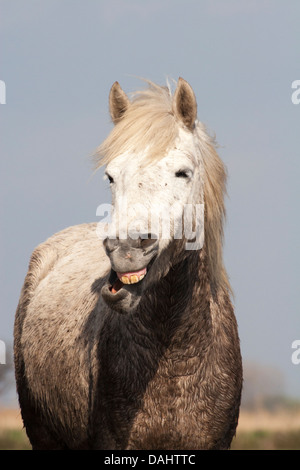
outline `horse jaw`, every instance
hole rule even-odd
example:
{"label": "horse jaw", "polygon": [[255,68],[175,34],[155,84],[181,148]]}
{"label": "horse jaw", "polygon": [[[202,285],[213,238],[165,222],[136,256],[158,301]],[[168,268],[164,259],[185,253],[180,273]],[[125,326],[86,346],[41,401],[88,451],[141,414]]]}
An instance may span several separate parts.
{"label": "horse jaw", "polygon": [[[136,309],[139,304],[143,294],[149,284],[148,280],[144,278],[147,277],[148,273],[142,276],[140,281],[131,284],[122,282],[122,279],[125,280],[123,276],[111,269],[109,277],[106,283],[102,288],[101,293],[104,300],[110,308],[119,313],[125,314]],[[147,271],[146,267],[144,271]]]}
{"label": "horse jaw", "polygon": [[170,269],[189,255],[189,251],[184,250],[184,240],[173,240],[166,246],[157,252],[147,265],[147,273],[140,282],[132,284],[123,284],[121,288],[114,293],[112,292],[112,288],[115,282],[120,282],[117,274],[112,268],[106,282],[102,288],[101,293],[103,299],[110,309],[122,314],[127,314],[136,310],[145,297],[146,298],[149,291],[155,290],[158,285],[164,277],[168,275]]}

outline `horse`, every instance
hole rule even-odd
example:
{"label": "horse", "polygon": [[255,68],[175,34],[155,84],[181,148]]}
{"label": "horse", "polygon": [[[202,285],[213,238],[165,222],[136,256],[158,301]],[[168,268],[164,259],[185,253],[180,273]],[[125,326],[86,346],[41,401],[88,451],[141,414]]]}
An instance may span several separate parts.
{"label": "horse", "polygon": [[[187,81],[179,77],[173,92],[170,85],[161,86],[149,81],[147,87],[128,96],[116,81],[109,92],[109,108],[114,128],[95,152],[96,169],[104,166],[111,190],[112,210],[109,221],[85,223],[64,229],[39,245],[32,253],[16,312],[14,328],[14,353],[16,386],[23,422],[33,449],[175,450],[229,449],[237,428],[242,388],[242,363],[238,330],[232,299],[232,291],[223,261],[223,230],[225,218],[226,169],[216,150],[216,143],[198,119],[195,93]],[[164,231],[162,221],[170,223]]]}

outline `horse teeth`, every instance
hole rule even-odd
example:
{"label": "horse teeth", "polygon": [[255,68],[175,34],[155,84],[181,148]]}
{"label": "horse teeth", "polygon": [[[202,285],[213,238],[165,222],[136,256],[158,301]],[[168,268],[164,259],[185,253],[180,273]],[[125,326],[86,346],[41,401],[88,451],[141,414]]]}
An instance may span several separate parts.
{"label": "horse teeth", "polygon": [[145,274],[142,274],[139,276],[135,274],[134,274],[129,277],[130,276],[122,276],[120,280],[121,280],[123,284],[133,284],[137,283],[142,280],[145,276]]}

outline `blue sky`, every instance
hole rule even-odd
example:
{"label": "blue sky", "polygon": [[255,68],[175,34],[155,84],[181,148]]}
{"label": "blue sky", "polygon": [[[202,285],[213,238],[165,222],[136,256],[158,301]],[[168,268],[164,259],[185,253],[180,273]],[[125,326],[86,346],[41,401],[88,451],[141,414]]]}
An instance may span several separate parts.
{"label": "blue sky", "polygon": [[292,103],[292,82],[300,79],[300,4],[298,0],[154,0],[150,1],[126,0],[0,0],[0,79],[6,83],[6,105],[0,105],[0,203],[1,228],[0,339],[11,343],[14,315],[30,255],[35,246],[56,232],[70,225],[96,220],[96,208],[101,203],[110,201],[109,189],[100,172],[93,176],[90,156],[111,129],[108,107],[108,93],[113,81],[118,80],[125,91],[130,92],[144,85],[136,77],[144,77],[163,84],[169,76],[177,80],[180,75],[191,83],[197,97],[199,118],[217,138],[220,155],[229,170],[224,256],[235,295],[235,304],[244,360],[279,369],[284,378],[286,393],[300,398],[300,367],[292,364],[292,342],[300,338],[299,264],[300,154],[299,150],[300,106]]}

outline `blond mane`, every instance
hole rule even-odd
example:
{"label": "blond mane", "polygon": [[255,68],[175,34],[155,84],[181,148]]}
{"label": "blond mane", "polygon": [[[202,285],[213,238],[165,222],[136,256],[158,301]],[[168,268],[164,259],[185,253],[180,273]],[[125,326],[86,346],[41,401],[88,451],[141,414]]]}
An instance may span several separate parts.
{"label": "blond mane", "polygon": [[[173,147],[179,134],[180,124],[174,115],[172,103],[173,97],[169,86],[163,87],[147,80],[149,87],[144,90],[133,93],[131,102],[121,119],[117,122],[110,134],[98,148],[95,155],[96,168],[107,164],[123,153],[145,153],[145,163],[154,162],[164,157],[168,151]],[[203,161],[204,171],[205,232],[205,249],[207,256],[211,282],[216,286],[225,288],[231,292],[230,286],[223,263],[223,224],[225,216],[224,195],[226,191],[226,171],[223,163],[216,151],[216,142],[208,133],[204,125],[196,120],[194,132],[196,147],[198,152],[199,162]]]}

